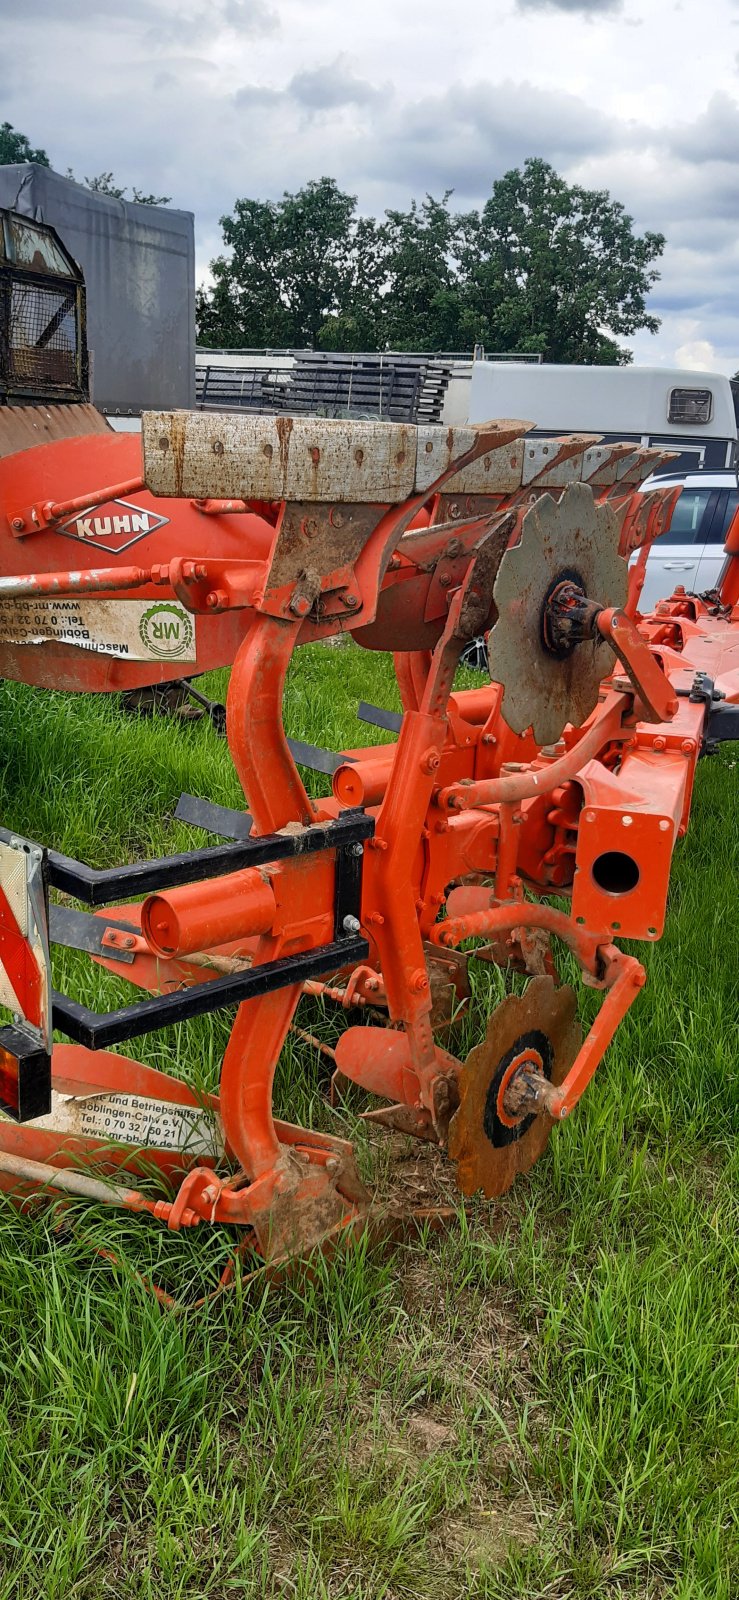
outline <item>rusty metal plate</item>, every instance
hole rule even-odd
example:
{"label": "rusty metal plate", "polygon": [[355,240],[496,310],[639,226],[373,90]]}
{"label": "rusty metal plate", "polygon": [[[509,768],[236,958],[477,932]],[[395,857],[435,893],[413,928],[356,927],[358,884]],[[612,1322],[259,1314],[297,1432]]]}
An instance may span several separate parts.
{"label": "rusty metal plate", "polygon": [[414,492],[417,431],[411,426],[380,422],[181,412],[147,412],[142,426],[145,481],[155,495],[319,502],[398,502]]}
{"label": "rusty metal plate", "polygon": [[678,458],[680,452],[656,447],[636,447],[630,460],[625,461],[618,473],[617,479],[619,486],[625,487],[643,482],[659,468]]}
{"label": "rusty metal plate", "polygon": [[475,426],[440,427],[431,425],[419,426],[417,430],[417,459],[415,489],[419,491],[430,487],[453,462],[473,448],[479,436],[484,435],[489,443],[489,448],[451,477],[444,485],[444,495],[469,494],[495,495],[515,493],[521,486],[524,456],[524,437],[534,424],[526,421],[504,419],[482,423]]}
{"label": "rusty metal plate", "polygon": [[64,405],[5,407],[0,408],[0,459],[56,440],[110,432],[110,426],[100,412],[91,404],[70,404]]}
{"label": "rusty metal plate", "polygon": [[464,468],[466,473],[479,468],[481,486],[495,481],[498,457],[513,450],[516,462],[506,470],[514,488],[520,485],[520,454],[515,443],[530,424],[508,421],[453,428],[415,426],[383,422],[178,412],[149,412],[142,420],[145,484],[157,496],[283,500],[318,503],[395,504],[432,485],[453,462],[475,450],[480,458]]}
{"label": "rusty metal plate", "polygon": [[582,725],[596,705],[601,681],[614,665],[612,648],[600,639],[579,644],[563,659],[550,654],[543,645],[542,618],[546,597],[560,577],[576,575],[588,596],[607,608],[625,604],[629,566],[619,554],[621,522],[611,506],[595,503],[589,486],[576,483],[565,490],[558,501],[545,494],[524,515],[520,543],[505,552],[494,588],[498,619],[488,638],[490,677],[504,687],[503,716],[512,730],[521,735],[530,728],[538,745],[554,744],[567,724]]}
{"label": "rusty metal plate", "polygon": [[500,1102],[508,1076],[518,1060],[528,1057],[555,1086],[562,1083],[577,1055],[582,1036],[577,1018],[575,992],[568,986],[557,988],[550,976],[533,978],[523,996],[508,996],[490,1017],[485,1039],[471,1051],[459,1078],[459,1107],[449,1125],[448,1154],[457,1164],[457,1181],[462,1194],[471,1195],[481,1189],[488,1198],[507,1192],[518,1174],[528,1172],[546,1147],[554,1121],[544,1110],[502,1120]]}
{"label": "rusty metal plate", "polygon": [[601,436],[597,434],[573,434],[565,436],[543,439],[532,439],[525,442],[522,482],[523,487],[531,486],[553,488],[561,488],[582,479],[586,452],[599,442]]}

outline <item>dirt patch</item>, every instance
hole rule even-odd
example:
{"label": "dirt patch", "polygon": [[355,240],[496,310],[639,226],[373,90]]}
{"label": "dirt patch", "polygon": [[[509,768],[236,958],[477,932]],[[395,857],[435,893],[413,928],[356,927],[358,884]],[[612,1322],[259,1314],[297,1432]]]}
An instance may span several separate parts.
{"label": "dirt patch", "polygon": [[442,1450],[455,1447],[455,1431],[449,1422],[440,1421],[424,1412],[409,1416],[407,1423],[407,1437],[412,1447],[423,1457],[435,1454]]}
{"label": "dirt patch", "polygon": [[522,1494],[509,1501],[498,1496],[486,1506],[477,1508],[464,1515],[444,1517],[443,1530],[439,1536],[440,1558],[448,1563],[449,1557],[474,1569],[494,1568],[503,1565],[510,1551],[529,1549],[536,1543],[540,1530],[531,1504],[526,1496]]}

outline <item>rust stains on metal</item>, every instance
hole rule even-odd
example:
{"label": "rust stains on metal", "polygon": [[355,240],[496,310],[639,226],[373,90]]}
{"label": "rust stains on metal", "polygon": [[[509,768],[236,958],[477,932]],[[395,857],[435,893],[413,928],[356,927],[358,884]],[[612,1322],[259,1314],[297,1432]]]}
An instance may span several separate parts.
{"label": "rust stains on metal", "polygon": [[490,1017],[485,1039],[471,1051],[459,1079],[459,1108],[449,1124],[448,1154],[458,1163],[458,1186],[466,1196],[482,1189],[487,1198],[507,1192],[518,1174],[528,1172],[545,1149],[554,1122],[545,1110],[519,1115],[508,1110],[507,1090],[516,1074],[530,1069],[543,1074],[554,1087],[563,1082],[577,1054],[583,1036],[576,1016],[576,995],[570,986],[556,987],[551,977],[532,978],[523,996],[509,995]]}
{"label": "rust stains on metal", "polygon": [[14,407],[0,407],[0,459],[51,441],[111,432],[110,426],[101,413],[91,404],[69,404],[65,405]]}
{"label": "rust stains on metal", "polygon": [[293,419],[288,417],[280,416],[276,418],[275,425],[279,443],[279,453],[281,473],[282,484],[287,483],[290,440],[293,429]]}

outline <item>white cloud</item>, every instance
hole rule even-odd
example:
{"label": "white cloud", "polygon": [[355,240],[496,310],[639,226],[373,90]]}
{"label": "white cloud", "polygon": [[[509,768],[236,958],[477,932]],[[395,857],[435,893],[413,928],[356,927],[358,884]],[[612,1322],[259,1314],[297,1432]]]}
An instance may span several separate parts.
{"label": "white cloud", "polygon": [[650,308],[664,319],[661,333],[632,340],[638,360],[672,362],[684,353],[732,371],[739,367],[739,242],[739,84],[735,69],[737,7],[728,0],[713,0],[710,23],[700,33],[700,72],[696,71],[695,9],[659,0],[638,9],[608,0],[469,0],[457,15],[441,0],[374,0],[370,9],[335,0],[135,0],[113,8],[104,0],[0,0],[3,52],[14,68],[4,74],[2,115],[48,151],[58,169],[88,174],[111,169],[120,182],[172,195],[174,204],[195,211],[200,274],[220,245],[218,219],[240,195],[271,198],[327,173],[359,197],[361,209],[376,212],[451,186],[459,206],[482,204],[495,178],[530,155],[542,155],[569,179],[608,189],[635,216],[637,228],[663,231],[669,240]]}
{"label": "white cloud", "polygon": [[717,363],[716,351],[712,343],[705,339],[696,339],[680,345],[675,352],[675,364],[695,371],[715,371]]}

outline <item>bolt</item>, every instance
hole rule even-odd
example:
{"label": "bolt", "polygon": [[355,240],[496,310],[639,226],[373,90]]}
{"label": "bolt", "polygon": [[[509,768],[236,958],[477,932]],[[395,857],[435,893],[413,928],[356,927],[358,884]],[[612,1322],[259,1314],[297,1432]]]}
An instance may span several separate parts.
{"label": "bolt", "polygon": [[666,748],[666,740],[664,736],[656,736],[653,742],[653,749],[657,752],[663,752]]}
{"label": "bolt", "polygon": [[693,740],[686,739],[681,742],[681,750],[684,755],[693,755],[695,751],[695,744]]}
{"label": "bolt", "polygon": [[356,857],[362,857],[364,853],[362,843],[356,842],[350,846],[350,854]]}
{"label": "bolt", "polygon": [[195,566],[193,562],[187,560],[182,567],[182,576],[184,581],[189,584],[195,581]]}
{"label": "bolt", "polygon": [[206,605],[208,609],[213,610],[228,606],[228,597],[225,591],[218,589],[209,592],[206,596]]}
{"label": "bolt", "polygon": [[444,587],[448,587],[451,582],[451,575],[444,571],[439,577],[440,586]]}
{"label": "bolt", "polygon": [[360,603],[358,597],[352,593],[347,593],[340,596],[341,602],[347,609],[356,609]]}
{"label": "bolt", "polygon": [[344,932],[349,935],[357,935],[361,930],[361,926],[359,921],[354,915],[348,915],[344,917],[342,925]]}
{"label": "bolt", "polygon": [[497,739],[495,735],[491,733],[484,733],[481,740],[483,745],[495,746],[497,742]]}
{"label": "bolt", "polygon": [[135,947],[135,936],[129,935],[122,940],[123,947],[127,949],[131,949]]}
{"label": "bolt", "polygon": [[368,924],[373,925],[380,926],[384,925],[384,916],[378,912],[374,911],[366,914],[365,920]]}
{"label": "bolt", "polygon": [[335,1156],[329,1156],[325,1163],[325,1169],[328,1174],[333,1175],[339,1172],[341,1168],[341,1161],[339,1157]]}
{"label": "bolt", "polygon": [[20,517],[13,517],[11,527],[16,532],[20,532],[24,530],[25,525],[24,520]]}
{"label": "bolt", "polygon": [[439,751],[432,747],[424,753],[421,759],[420,766],[422,773],[430,774],[438,770],[440,763]]}
{"label": "bolt", "polygon": [[373,836],[369,841],[370,848],[375,850],[386,851],[388,847],[387,841],[380,836]]}
{"label": "bolt", "polygon": [[428,989],[428,977],[424,969],[417,969],[411,976],[409,982],[409,986],[412,992],[419,993]]}

